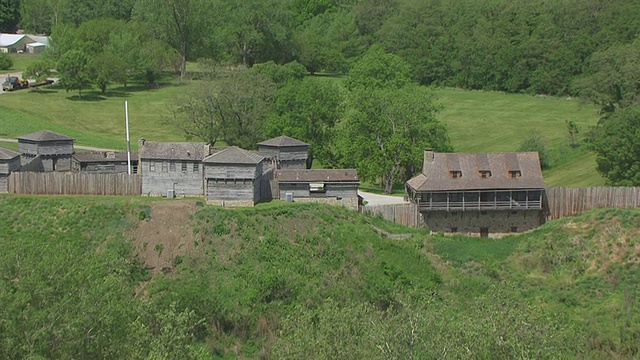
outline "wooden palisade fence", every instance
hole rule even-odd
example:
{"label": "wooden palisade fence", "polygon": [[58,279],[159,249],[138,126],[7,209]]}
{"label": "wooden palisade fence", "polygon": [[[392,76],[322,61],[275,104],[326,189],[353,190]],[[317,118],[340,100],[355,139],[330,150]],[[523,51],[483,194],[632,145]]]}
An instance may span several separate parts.
{"label": "wooden palisade fence", "polygon": [[369,205],[362,207],[362,213],[368,215],[375,216],[379,216],[388,221],[390,221],[410,227],[418,227],[422,226],[422,218],[419,213],[417,205],[413,203],[407,203],[405,204],[381,205]]}
{"label": "wooden palisade fence", "polygon": [[48,172],[50,173],[24,172],[16,172],[9,175],[8,193],[23,194],[73,195],[141,195],[141,175],[115,174],[64,173]]}
{"label": "wooden palisade fence", "polygon": [[547,220],[554,220],[566,216],[578,214],[596,208],[635,208],[640,207],[640,187],[602,187],[580,188],[570,188],[558,187],[558,188],[546,188],[546,198]]}

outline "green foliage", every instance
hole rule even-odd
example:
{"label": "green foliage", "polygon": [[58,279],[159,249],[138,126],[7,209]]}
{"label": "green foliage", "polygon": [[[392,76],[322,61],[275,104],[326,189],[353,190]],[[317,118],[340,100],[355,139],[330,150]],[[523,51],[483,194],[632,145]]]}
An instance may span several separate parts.
{"label": "green foliage", "polygon": [[90,88],[91,80],[91,60],[86,54],[78,50],[72,50],[63,54],[57,65],[57,70],[60,76],[60,82],[67,91],[72,90],[78,90],[79,97],[82,97],[82,89]]}
{"label": "green foliage", "polygon": [[285,135],[310,143],[307,162],[307,167],[310,169],[316,156],[326,167],[335,163],[335,149],[332,149],[335,137],[335,127],[343,113],[343,93],[341,88],[334,83],[313,77],[308,77],[298,81],[289,81],[277,91],[273,112],[265,124],[265,136],[270,137]]}
{"label": "green foliage", "polygon": [[640,137],[640,106],[633,106],[618,110],[614,113],[601,119],[597,126],[592,130],[590,146],[596,154],[597,169],[607,180],[608,184],[623,186],[640,186],[640,145],[638,141]]}
{"label": "green foliage", "polygon": [[350,91],[362,91],[380,89],[398,89],[411,84],[411,69],[408,63],[399,56],[385,52],[381,47],[373,47],[360,59],[354,65],[345,81],[346,88]]}
{"label": "green foliage", "polygon": [[254,68],[257,72],[268,77],[279,87],[283,86],[294,80],[302,80],[307,74],[307,70],[301,64],[296,61],[290,62],[283,65],[279,65],[272,61],[255,65]]}
{"label": "green foliage", "polygon": [[267,77],[255,71],[246,69],[240,69],[211,80],[205,80],[200,83],[197,89],[193,89],[187,96],[183,96],[174,101],[172,117],[165,119],[166,123],[176,127],[188,138],[198,138],[212,145],[221,139],[228,145],[235,145],[247,149],[254,148],[263,136],[263,124],[268,116],[275,92],[275,84]]}
{"label": "green foliage", "polygon": [[13,65],[13,61],[9,54],[1,52],[0,53],[0,70],[6,70],[10,69]]}
{"label": "green foliage", "polygon": [[542,169],[547,169],[551,167],[551,160],[546,146],[545,141],[540,134],[532,133],[527,136],[516,150],[520,152],[537,152],[540,160],[540,165]]}
{"label": "green foliage", "polygon": [[[20,0],[0,0],[0,33],[14,33],[18,29],[18,25],[20,20]],[[1,65],[0,69],[3,69]]]}

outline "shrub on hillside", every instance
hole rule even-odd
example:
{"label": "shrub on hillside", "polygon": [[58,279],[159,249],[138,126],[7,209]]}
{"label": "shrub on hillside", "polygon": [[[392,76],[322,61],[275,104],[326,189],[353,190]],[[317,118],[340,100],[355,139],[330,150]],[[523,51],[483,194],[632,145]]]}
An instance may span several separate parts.
{"label": "shrub on hillside", "polygon": [[551,167],[551,160],[547,149],[543,139],[540,134],[533,133],[528,136],[521,144],[516,151],[523,152],[538,152],[540,161],[541,169],[547,169]]}
{"label": "shrub on hillside", "polygon": [[7,70],[13,66],[13,61],[11,57],[6,53],[0,52],[0,70]]}

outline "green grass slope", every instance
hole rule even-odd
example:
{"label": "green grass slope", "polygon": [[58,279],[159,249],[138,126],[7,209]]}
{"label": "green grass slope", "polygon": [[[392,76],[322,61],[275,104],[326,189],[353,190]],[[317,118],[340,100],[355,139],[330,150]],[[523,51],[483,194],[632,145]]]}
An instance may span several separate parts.
{"label": "green grass slope", "polygon": [[[143,265],[149,255],[134,246],[135,229],[154,217],[157,200],[144,198],[0,196],[0,304],[0,352],[8,357],[83,358],[163,358],[318,359],[352,358],[357,359],[465,357],[478,358],[633,358],[639,356],[640,317],[638,311],[640,210],[601,210],[549,223],[534,231],[497,240],[451,236],[431,236],[423,230],[406,229],[339,208],[309,204],[270,203],[247,209],[199,208],[186,223],[157,230],[169,233],[192,232],[193,252],[174,255],[171,265],[153,273]],[[411,234],[407,240],[393,240],[379,236],[372,224],[389,232]]]}

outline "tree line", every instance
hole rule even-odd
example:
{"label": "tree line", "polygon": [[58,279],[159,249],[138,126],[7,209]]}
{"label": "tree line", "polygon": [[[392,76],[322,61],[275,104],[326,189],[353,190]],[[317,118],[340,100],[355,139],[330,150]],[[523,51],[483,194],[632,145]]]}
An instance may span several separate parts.
{"label": "tree line", "polygon": [[272,61],[281,64],[296,60],[310,72],[329,72],[346,73],[360,56],[374,44],[404,58],[413,67],[412,78],[421,84],[434,84],[474,89],[553,94],[575,94],[579,92],[575,80],[588,71],[590,58],[596,53],[614,46],[632,43],[640,32],[640,5],[637,1],[573,0],[559,2],[535,1],[478,0],[455,2],[432,0],[271,0],[264,1],[148,0],[108,1],[83,0],[0,0],[0,31],[11,32],[21,28],[29,32],[52,34],[61,26],[80,26],[87,21],[104,18],[121,20],[134,29],[136,36],[157,41],[156,46],[167,46],[180,60],[177,68],[183,76],[186,71],[186,61],[204,57],[248,65]]}

